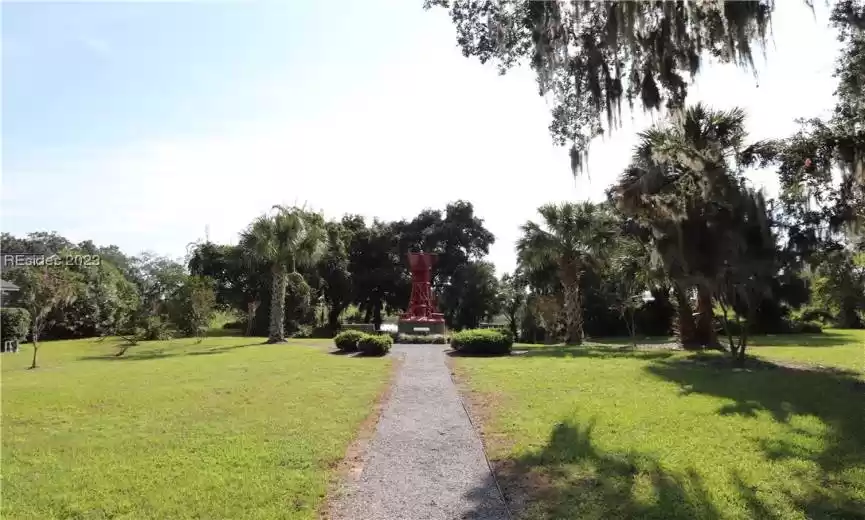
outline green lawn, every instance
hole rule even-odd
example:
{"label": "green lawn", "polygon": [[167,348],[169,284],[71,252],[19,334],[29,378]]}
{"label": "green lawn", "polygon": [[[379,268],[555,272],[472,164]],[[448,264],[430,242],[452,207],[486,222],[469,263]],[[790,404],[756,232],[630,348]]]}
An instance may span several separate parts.
{"label": "green lawn", "polygon": [[[583,347],[527,347],[528,353],[507,358],[455,358],[457,375],[467,384],[474,411],[481,419],[487,445],[509,498],[523,501],[522,517],[560,519],[656,518],[660,519],[771,518],[787,520],[811,518],[865,518],[865,388],[856,375],[781,368],[766,362],[752,362],[749,370],[732,370],[724,357],[714,353],[698,355],[660,351],[632,352],[609,346],[591,345]],[[843,353],[855,351],[858,345],[792,346],[803,338],[781,337],[774,343],[789,342],[788,346],[758,347],[761,356],[826,361],[837,356],[839,366],[851,366]],[[836,331],[829,338],[863,337],[852,332]]]}
{"label": "green lawn", "polygon": [[821,334],[807,335],[767,336],[757,336],[753,338],[753,348],[750,353],[761,358],[844,369],[856,372],[865,379],[865,330],[834,330],[830,329]]}
{"label": "green lawn", "polygon": [[219,338],[147,343],[133,348],[122,358],[113,357],[116,342],[87,340],[44,343],[40,349],[40,369],[28,372],[31,351],[26,344],[22,353],[2,355],[2,519],[101,518],[141,519],[316,518],[335,469],[356,431],[390,378],[390,358],[348,358],[327,353],[322,340],[299,340],[286,345],[261,345],[262,338]]}

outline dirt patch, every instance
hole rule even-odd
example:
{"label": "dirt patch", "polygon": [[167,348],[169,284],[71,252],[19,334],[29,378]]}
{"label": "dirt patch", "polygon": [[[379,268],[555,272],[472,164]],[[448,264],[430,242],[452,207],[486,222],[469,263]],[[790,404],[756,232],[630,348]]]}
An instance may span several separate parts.
{"label": "dirt patch", "polygon": [[553,483],[553,479],[538,469],[524,466],[510,460],[492,461],[496,476],[503,491],[508,504],[516,518],[520,518],[527,505],[548,501],[550,497],[554,496],[556,491]]}
{"label": "dirt patch", "polygon": [[402,362],[400,357],[394,356],[388,383],[376,398],[372,410],[360,425],[354,439],[349,445],[342,460],[335,465],[335,472],[319,516],[321,520],[330,520],[334,517],[332,509],[335,499],[339,495],[346,484],[358,480],[363,471],[367,458],[367,449],[376,432],[376,428],[382,413],[390,397],[399,368]]}

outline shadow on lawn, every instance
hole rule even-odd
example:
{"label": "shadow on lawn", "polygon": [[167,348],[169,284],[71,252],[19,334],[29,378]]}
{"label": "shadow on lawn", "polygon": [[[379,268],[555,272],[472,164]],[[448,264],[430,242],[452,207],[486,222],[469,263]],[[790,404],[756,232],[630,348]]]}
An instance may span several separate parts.
{"label": "shadow on lawn", "polygon": [[[592,438],[593,423],[584,427],[571,423],[560,423],[555,427],[546,446],[523,457],[495,462],[496,472],[510,507],[534,517],[557,519],[562,518],[636,518],[681,520],[722,518],[721,512],[716,509],[701,478],[692,469],[683,474],[675,474],[665,470],[654,460],[646,456],[632,454],[603,452],[594,445]],[[482,494],[484,488],[471,492],[468,498]],[[653,499],[640,501],[640,497]]]}
{"label": "shadow on lawn", "polygon": [[[856,498],[865,485],[856,475],[865,469],[865,411],[865,385],[852,372],[807,369],[803,367],[789,367],[762,360],[748,359],[747,370],[732,370],[726,357],[710,355],[695,355],[690,357],[658,362],[645,367],[648,372],[660,378],[680,385],[684,395],[696,393],[718,397],[733,401],[717,410],[718,414],[754,417],[759,413],[768,413],[778,422],[789,426],[791,433],[818,438],[814,444],[823,448],[814,451],[779,440],[768,440],[761,443],[768,459],[796,459],[813,462],[820,467],[820,480],[808,479],[810,485],[804,495],[789,499],[811,518],[852,518],[865,519],[865,508]],[[796,415],[817,417],[825,426],[825,431],[819,434],[803,431],[790,425],[791,418]],[[748,500],[750,507],[756,512],[757,505]]]}
{"label": "shadow on lawn", "polygon": [[651,360],[666,359],[674,355],[674,351],[659,349],[634,349],[630,347],[598,346],[583,345],[579,346],[547,346],[530,348],[518,357],[576,357],[609,358],[627,357],[640,359]]}
{"label": "shadow on lawn", "polygon": [[763,335],[750,336],[749,343],[754,347],[787,346],[810,347],[828,347],[845,345],[857,341],[857,338],[847,333],[837,331],[829,333],[807,334]]}
{"label": "shadow on lawn", "polygon": [[[628,346],[632,345],[633,341],[630,337],[606,337],[590,338],[588,337],[584,340],[589,343],[593,343],[602,345],[619,346]],[[639,345],[658,345],[675,343],[675,338],[671,337],[639,337],[635,339]]]}
{"label": "shadow on lawn", "polygon": [[187,356],[199,356],[219,354],[241,348],[252,346],[264,345],[265,343],[260,342],[253,343],[215,347],[204,350],[190,351],[161,349],[163,350],[140,350],[133,346],[128,349],[123,355],[119,356],[115,354],[87,356],[80,356],[77,360],[86,361],[94,360],[105,361],[138,361]]}

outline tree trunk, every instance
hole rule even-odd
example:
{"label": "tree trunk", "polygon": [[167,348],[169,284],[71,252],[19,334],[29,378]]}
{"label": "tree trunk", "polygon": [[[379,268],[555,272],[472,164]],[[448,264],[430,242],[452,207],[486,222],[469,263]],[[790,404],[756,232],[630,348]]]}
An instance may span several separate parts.
{"label": "tree trunk", "polygon": [[859,329],[863,329],[863,323],[858,314],[856,302],[850,298],[843,298],[841,302],[838,318],[838,324],[839,328]]}
{"label": "tree trunk", "polygon": [[516,315],[511,315],[508,317],[509,321],[509,329],[512,335],[516,340],[518,337],[518,326],[517,322]]}
{"label": "tree trunk", "polygon": [[36,331],[32,331],[32,336],[33,354],[31,366],[28,368],[33,369],[37,368],[37,354],[39,345],[38,344],[38,334]]}
{"label": "tree trunk", "polygon": [[565,343],[571,345],[581,345],[583,337],[582,316],[580,304],[579,279],[575,282],[564,285],[564,307],[566,331]]}
{"label": "tree trunk", "polygon": [[259,301],[248,302],[247,312],[247,325],[246,336],[252,336],[255,324],[256,312],[259,305]]}
{"label": "tree trunk", "polygon": [[329,330],[335,333],[339,328],[339,317],[343,310],[335,305],[330,308],[328,312],[328,318],[327,316],[328,326],[327,324]]}
{"label": "tree trunk", "polygon": [[279,266],[273,269],[273,276],[271,294],[271,302],[269,332],[267,343],[280,343],[285,342],[285,332],[284,328],[285,312],[285,304],[287,285],[287,279],[284,267]]}
{"label": "tree trunk", "polygon": [[697,331],[692,310],[685,291],[680,284],[676,283],[673,288],[676,303],[677,317],[676,332],[677,338],[682,347],[688,350],[694,350],[699,348],[700,344],[697,337]]}
{"label": "tree trunk", "polygon": [[711,348],[716,348],[718,344],[714,321],[713,304],[711,291],[700,284],[697,288],[698,301],[697,299],[697,308],[698,316],[696,321],[697,335],[700,345]]}
{"label": "tree trunk", "polygon": [[372,320],[374,325],[374,330],[379,331],[383,322],[382,315],[381,310],[382,312],[382,302],[378,301],[375,305],[373,311],[373,316]]}

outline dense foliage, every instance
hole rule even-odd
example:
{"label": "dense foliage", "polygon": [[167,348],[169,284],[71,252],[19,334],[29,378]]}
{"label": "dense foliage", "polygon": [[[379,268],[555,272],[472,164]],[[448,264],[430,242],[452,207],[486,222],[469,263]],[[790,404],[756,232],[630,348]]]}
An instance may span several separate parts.
{"label": "dense foliage", "polygon": [[470,329],[454,333],[451,338],[451,347],[456,351],[463,354],[478,355],[505,355],[510,353],[514,340],[508,331],[500,329]]}
{"label": "dense foliage", "polygon": [[388,334],[365,334],[357,341],[357,350],[362,354],[368,356],[383,356],[389,352],[393,344],[393,340]]}
{"label": "dense foliage", "polygon": [[29,329],[30,321],[30,315],[26,309],[18,308],[0,308],[0,343],[5,344],[6,341],[23,341],[26,337]]}
{"label": "dense foliage", "polygon": [[368,335],[362,332],[353,330],[348,330],[337,334],[334,338],[334,343],[337,349],[348,352],[357,351],[359,341]]}

